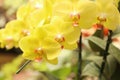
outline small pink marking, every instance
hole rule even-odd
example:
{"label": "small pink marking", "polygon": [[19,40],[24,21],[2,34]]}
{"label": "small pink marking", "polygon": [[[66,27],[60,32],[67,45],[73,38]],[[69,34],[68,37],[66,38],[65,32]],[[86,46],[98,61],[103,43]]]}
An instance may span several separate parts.
{"label": "small pink marking", "polygon": [[42,57],[38,57],[36,58],[35,59],[36,62],[41,62],[42,61]]}
{"label": "small pink marking", "polygon": [[113,38],[112,41],[115,42],[119,42],[120,40],[117,38]]}

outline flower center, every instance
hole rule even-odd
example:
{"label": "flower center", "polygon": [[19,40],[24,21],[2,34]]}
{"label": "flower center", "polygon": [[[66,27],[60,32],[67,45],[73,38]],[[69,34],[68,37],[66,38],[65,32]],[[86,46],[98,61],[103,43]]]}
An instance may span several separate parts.
{"label": "flower center", "polygon": [[80,14],[79,13],[74,11],[74,12],[71,13],[70,16],[73,21],[79,20],[80,18]]}
{"label": "flower center", "polygon": [[13,42],[13,38],[10,36],[8,37],[7,37],[5,41],[9,43],[12,42]]}
{"label": "flower center", "polygon": [[99,14],[101,15],[97,17],[97,21],[98,20],[101,22],[99,23],[103,22],[106,22],[107,18],[106,20],[106,14],[102,13],[103,14]]}
{"label": "flower center", "polygon": [[34,51],[35,53],[40,55],[41,57],[44,53],[43,48],[40,47],[40,48],[35,49]]}
{"label": "flower center", "polygon": [[58,34],[55,38],[56,41],[60,43],[64,42],[65,40],[64,36],[63,36],[60,34]]}
{"label": "flower center", "polygon": [[30,32],[28,30],[24,30],[20,33],[24,36],[26,36],[30,35]]}
{"label": "flower center", "polygon": [[14,41],[12,37],[10,36],[6,38],[5,41],[6,45],[4,46],[8,49],[12,48],[14,45]]}
{"label": "flower center", "polygon": [[70,16],[73,22],[73,24],[72,22],[73,26],[75,26],[75,27],[79,25],[80,15],[78,12],[75,11],[71,13]]}
{"label": "flower center", "polygon": [[39,47],[40,48],[37,48],[34,50],[35,54],[39,54],[38,55],[35,59],[35,61],[40,62],[42,59],[42,57],[44,53],[43,48]]}

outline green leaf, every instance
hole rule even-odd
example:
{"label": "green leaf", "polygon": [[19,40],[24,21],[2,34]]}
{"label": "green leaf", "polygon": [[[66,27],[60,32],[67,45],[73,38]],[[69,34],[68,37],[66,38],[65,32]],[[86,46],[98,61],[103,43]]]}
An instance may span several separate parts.
{"label": "green leaf", "polygon": [[120,26],[118,26],[113,33],[113,35],[115,35],[120,34]]}
{"label": "green leaf", "polygon": [[[106,63],[104,72],[105,78],[106,76],[108,80],[111,76],[112,76],[116,69],[117,63],[116,59],[111,55],[108,55],[107,58],[107,63]],[[103,59],[97,59],[93,61],[99,66],[100,69],[101,66],[101,62],[102,64]]]}
{"label": "green leaf", "polygon": [[34,70],[43,71],[47,71],[48,69],[45,62],[43,61],[42,63],[34,62],[30,65],[32,65],[32,68],[36,69]]}
{"label": "green leaf", "polygon": [[[94,44],[95,43],[89,40],[88,42],[90,46],[93,51],[101,51],[102,50],[98,45]],[[98,37],[102,39],[103,39],[104,35],[103,34],[103,30],[97,30],[93,35],[93,36]]]}
{"label": "green leaf", "polygon": [[4,75],[1,71],[0,74],[0,80],[4,80]]}
{"label": "green leaf", "polygon": [[[24,59],[20,56],[18,56],[18,57],[13,60],[13,61],[2,66],[1,71],[2,72],[4,76],[4,80],[12,80],[13,73],[14,75],[18,69],[19,65],[20,67],[21,61],[22,63]],[[1,80],[1,79],[0,78],[0,80]]]}
{"label": "green leaf", "polygon": [[61,80],[51,74],[46,72],[42,72],[40,73],[44,74],[44,77],[45,75],[48,79],[49,80]]}
{"label": "green leaf", "polygon": [[68,75],[69,75],[71,71],[71,67],[63,67],[59,69],[52,72],[54,74],[52,75],[56,75],[55,76],[60,78],[60,80],[65,80]]}
{"label": "green leaf", "polygon": [[[102,59],[98,58],[97,60],[97,58],[93,61],[95,62],[90,62],[90,63],[86,65],[82,72],[82,77],[90,76],[95,77],[99,76],[101,64],[102,63]],[[116,70],[117,62],[115,58],[111,55],[109,55],[107,59],[107,62],[105,67],[103,77],[102,75],[102,80],[109,80],[115,71]]]}
{"label": "green leaf", "polygon": [[112,38],[116,38],[120,37],[120,33],[118,34],[116,34],[112,36]]}
{"label": "green leaf", "polygon": [[[96,77],[95,76],[97,77],[99,74],[99,70],[100,72],[99,66],[98,68],[94,62],[90,62],[90,63],[86,65],[87,66],[83,69],[82,73],[82,77],[92,76]],[[104,80],[106,79],[101,79]]]}
{"label": "green leaf", "polygon": [[88,57],[87,56],[86,60],[91,61],[97,60],[98,59],[102,59],[102,57],[100,56],[93,55]]}
{"label": "green leaf", "polygon": [[120,64],[118,64],[115,72],[111,79],[112,80],[119,80],[120,78]]}
{"label": "green leaf", "polygon": [[[115,58],[120,64],[120,50],[112,44],[110,44],[109,51],[108,51],[111,55],[115,57]],[[103,49],[105,49],[106,45],[106,41],[103,40],[97,37],[92,36],[87,39],[91,41]]]}

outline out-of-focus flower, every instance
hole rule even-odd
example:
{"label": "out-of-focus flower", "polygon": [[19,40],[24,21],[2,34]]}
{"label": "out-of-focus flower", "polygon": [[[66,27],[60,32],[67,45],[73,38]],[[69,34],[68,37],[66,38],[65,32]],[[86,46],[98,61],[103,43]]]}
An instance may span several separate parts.
{"label": "out-of-focus flower", "polygon": [[2,30],[1,39],[2,43],[0,44],[6,45],[4,46],[8,49],[10,49],[14,47],[18,47],[18,43],[21,38],[30,34],[30,33],[27,26],[21,21],[17,20],[13,20],[15,21],[12,21],[8,23],[7,24],[5,28],[5,29]]}
{"label": "out-of-focus flower", "polygon": [[17,19],[25,20],[23,21],[26,22],[26,23],[29,27],[34,28],[40,25],[43,25],[47,19],[51,16],[52,12],[52,2],[49,0],[37,0],[33,1],[35,0],[30,0],[28,4],[26,5],[24,5],[18,9],[17,14]]}
{"label": "out-of-focus flower", "polygon": [[[23,56],[27,59],[39,61],[43,60],[43,59],[51,63],[56,64],[58,60],[57,59],[58,56],[60,52],[63,48],[66,49],[73,50],[77,48],[77,42],[79,39],[81,31],[81,29],[92,28],[89,30],[83,30],[82,33],[85,37],[87,37],[93,34],[98,28],[105,27],[103,30],[104,30],[104,35],[108,35],[108,28],[113,30],[118,26],[120,25],[120,18],[120,14],[117,8],[114,4],[113,0],[93,0],[95,1],[89,0],[29,0],[27,4],[19,8],[17,12],[17,20],[12,21],[10,22],[6,25],[5,29],[0,30],[1,35],[0,42],[0,46],[3,47],[5,46],[7,49],[11,49],[13,47],[18,47],[18,46],[22,49],[23,53]],[[91,28],[91,26],[93,25],[95,27]]]}
{"label": "out-of-focus flower", "polygon": [[0,32],[2,32],[0,40],[1,42],[1,48],[5,48],[4,47],[7,49],[10,49],[14,47],[18,47],[16,40],[15,40],[10,32],[4,29],[3,28]]}
{"label": "out-of-focus flower", "polygon": [[23,51],[23,57],[27,58],[25,59],[36,60],[40,60],[44,59],[51,63],[55,64],[56,62],[57,64],[57,58],[61,50],[61,48],[60,44],[56,41],[51,39],[47,39],[46,37],[47,35],[43,28],[37,28],[33,34],[29,36],[22,38],[22,40],[20,40],[19,45],[20,47]]}
{"label": "out-of-focus flower", "polygon": [[110,28],[108,29],[114,30],[119,24],[119,19],[118,15],[119,17],[119,12],[116,6],[114,5],[112,0],[111,1],[107,0],[96,0],[96,5],[97,3],[99,10],[99,14],[98,12],[97,16],[96,20],[97,18],[97,23],[100,24],[101,24],[105,27]]}

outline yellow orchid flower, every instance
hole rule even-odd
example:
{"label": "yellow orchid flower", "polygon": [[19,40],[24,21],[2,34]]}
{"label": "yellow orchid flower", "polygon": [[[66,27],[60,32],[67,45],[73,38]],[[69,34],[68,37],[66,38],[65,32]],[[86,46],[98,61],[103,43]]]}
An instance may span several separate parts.
{"label": "yellow orchid flower", "polygon": [[10,21],[10,22],[6,24],[5,29],[7,31],[15,37],[16,39],[17,40],[21,38],[30,34],[30,28],[27,26],[26,25],[23,21],[17,20],[12,20],[14,21]]}
{"label": "yellow orchid flower", "polygon": [[2,36],[3,43],[4,43],[7,49],[11,49],[13,47],[18,47],[18,43],[21,38],[30,34],[29,29],[22,21],[18,20],[15,20],[8,22],[7,25],[6,25],[3,33]]}
{"label": "yellow orchid flower", "polygon": [[10,32],[4,29],[2,29],[2,34],[0,39],[1,41],[1,48],[5,48],[4,47],[7,49],[10,49],[14,47],[14,46],[18,46],[15,44],[17,43],[13,38],[11,33],[11,35],[9,34]]}
{"label": "yellow orchid flower", "polygon": [[50,39],[51,37],[54,41],[55,40],[61,44],[61,48],[70,49],[72,50],[77,48],[77,42],[79,38],[80,34],[80,28],[78,27],[74,27],[70,25],[70,24],[63,21],[64,20],[60,18],[56,16],[57,17],[53,17],[50,24],[47,24],[41,27],[44,27]]}
{"label": "yellow orchid flower", "polygon": [[97,21],[97,23],[101,24],[110,29],[113,30],[119,25],[119,19],[118,15],[119,17],[119,12],[117,8],[113,3],[114,2],[110,2],[109,0],[104,1],[106,0],[97,0],[96,2],[98,6],[99,10],[98,8],[99,12],[97,15],[97,19],[96,17]]}
{"label": "yellow orchid flower", "polygon": [[47,34],[45,32],[43,28],[37,28],[35,31],[35,33],[33,32],[34,33],[29,36],[27,36],[21,39],[19,43],[19,47],[22,49],[23,53],[23,57],[25,57],[27,59],[34,60],[38,60],[45,59],[49,62],[57,63],[53,60],[57,60],[57,58],[61,50],[61,47],[58,42],[54,41],[56,40],[48,39],[46,38]]}
{"label": "yellow orchid flower", "polygon": [[90,28],[90,27],[94,22],[96,18],[95,16],[97,13],[97,6],[94,1],[86,0],[68,0],[66,1],[66,0],[64,1],[56,2],[53,7],[53,15],[56,16],[63,17],[66,22],[70,22],[73,26],[79,26],[81,28]]}

